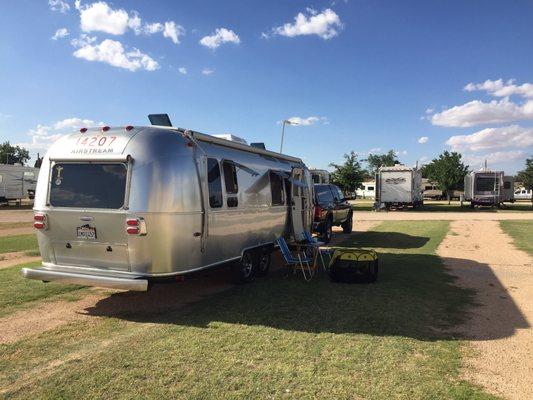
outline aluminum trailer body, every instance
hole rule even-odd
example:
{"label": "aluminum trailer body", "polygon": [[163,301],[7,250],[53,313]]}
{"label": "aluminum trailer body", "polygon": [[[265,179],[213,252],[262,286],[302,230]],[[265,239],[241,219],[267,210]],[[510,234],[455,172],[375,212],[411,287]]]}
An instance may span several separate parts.
{"label": "aluminum trailer body", "polygon": [[304,230],[311,231],[313,208],[313,187],[309,171],[300,159],[199,133],[176,128],[153,127],[92,129],[65,136],[53,144],[43,159],[34,204],[35,224],[43,264],[39,269],[23,269],[23,275],[28,278],[134,290],[147,290],[150,282],[163,279],[171,280],[183,275],[229,262],[242,260],[244,254],[254,251],[271,251],[277,238],[281,236],[301,236]]}
{"label": "aluminum trailer body", "polygon": [[38,168],[29,167],[20,165],[0,164],[0,202],[6,202],[10,200],[18,200],[28,198],[32,199],[34,198],[39,170]]}
{"label": "aluminum trailer body", "polygon": [[477,206],[497,206],[504,202],[514,202],[514,177],[505,175],[503,171],[475,171],[465,176],[464,185],[464,197],[466,201],[470,201],[472,207]]}
{"label": "aluminum trailer body", "polygon": [[380,208],[415,207],[422,205],[423,201],[421,182],[422,182],[421,171],[415,168],[411,168],[403,165],[398,165],[389,167],[381,167],[376,174],[376,207]]}

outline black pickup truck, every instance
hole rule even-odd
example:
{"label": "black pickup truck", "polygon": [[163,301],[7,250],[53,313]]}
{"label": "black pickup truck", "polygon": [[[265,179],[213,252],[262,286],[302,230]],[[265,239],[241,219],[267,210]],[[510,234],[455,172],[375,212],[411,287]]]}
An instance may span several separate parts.
{"label": "black pickup truck", "polygon": [[315,208],[313,226],[313,231],[319,234],[322,241],[328,243],[332,238],[332,226],[341,226],[344,233],[352,233],[353,211],[351,206],[345,198],[342,192],[337,186],[329,184],[319,184],[314,186],[315,192]]}

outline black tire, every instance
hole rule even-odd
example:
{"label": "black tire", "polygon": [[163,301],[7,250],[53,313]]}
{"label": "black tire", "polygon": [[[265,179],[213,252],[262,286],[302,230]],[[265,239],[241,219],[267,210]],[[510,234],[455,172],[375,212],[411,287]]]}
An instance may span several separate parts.
{"label": "black tire", "polygon": [[332,235],[332,225],[333,227],[332,221],[332,217],[328,216],[325,223],[320,236],[320,240],[324,242],[324,243],[328,243],[331,241]]}
{"label": "black tire", "polygon": [[271,252],[269,248],[265,247],[257,251],[257,267],[255,272],[257,276],[266,276],[268,273],[270,268],[271,260]]}
{"label": "black tire", "polygon": [[353,227],[353,213],[350,213],[350,214],[346,220],[341,224],[343,231],[343,233],[348,234],[352,233]]}
{"label": "black tire", "polygon": [[256,267],[256,263],[257,257],[254,257],[253,252],[249,251],[244,251],[243,255],[239,261],[235,264],[233,268],[234,282],[239,284],[250,283],[254,278]]}

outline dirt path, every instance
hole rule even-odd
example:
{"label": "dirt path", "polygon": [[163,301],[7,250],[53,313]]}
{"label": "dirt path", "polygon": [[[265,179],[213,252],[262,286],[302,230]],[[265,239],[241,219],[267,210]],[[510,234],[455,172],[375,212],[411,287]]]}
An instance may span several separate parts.
{"label": "dirt path", "polygon": [[25,210],[18,210],[0,209],[0,222],[33,222],[33,210],[29,209]]}
{"label": "dirt path", "polygon": [[407,210],[409,211],[395,211],[385,212],[363,211],[355,211],[354,215],[355,221],[372,221],[395,220],[458,220],[467,221],[477,220],[481,221],[514,220],[533,220],[533,212],[487,212],[483,211],[463,212],[428,212]]}
{"label": "dirt path", "polygon": [[35,233],[35,229],[32,227],[18,227],[20,228],[15,228],[1,229],[0,232],[0,237],[20,235],[29,234]]}
{"label": "dirt path", "polygon": [[475,301],[479,304],[471,310],[468,321],[460,328],[460,334],[466,337],[474,351],[467,355],[463,371],[466,378],[484,387],[491,392],[512,399],[520,399],[533,398],[533,330],[531,326],[533,319],[533,260],[528,254],[515,248],[511,239],[501,229],[498,221],[453,221],[451,225],[451,230],[437,251],[453,275],[457,275],[459,285],[476,290]]}
{"label": "dirt path", "polygon": [[41,256],[26,256],[24,252],[12,252],[10,253],[6,253],[0,254],[0,270],[24,263],[28,263],[41,260]]}

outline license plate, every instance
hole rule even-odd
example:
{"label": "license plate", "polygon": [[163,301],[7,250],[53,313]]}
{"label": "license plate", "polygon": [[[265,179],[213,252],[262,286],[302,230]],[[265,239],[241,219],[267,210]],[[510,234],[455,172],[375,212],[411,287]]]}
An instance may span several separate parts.
{"label": "license plate", "polygon": [[96,238],[96,228],[85,226],[81,226],[83,227],[77,227],[77,238],[80,239],[95,240]]}

